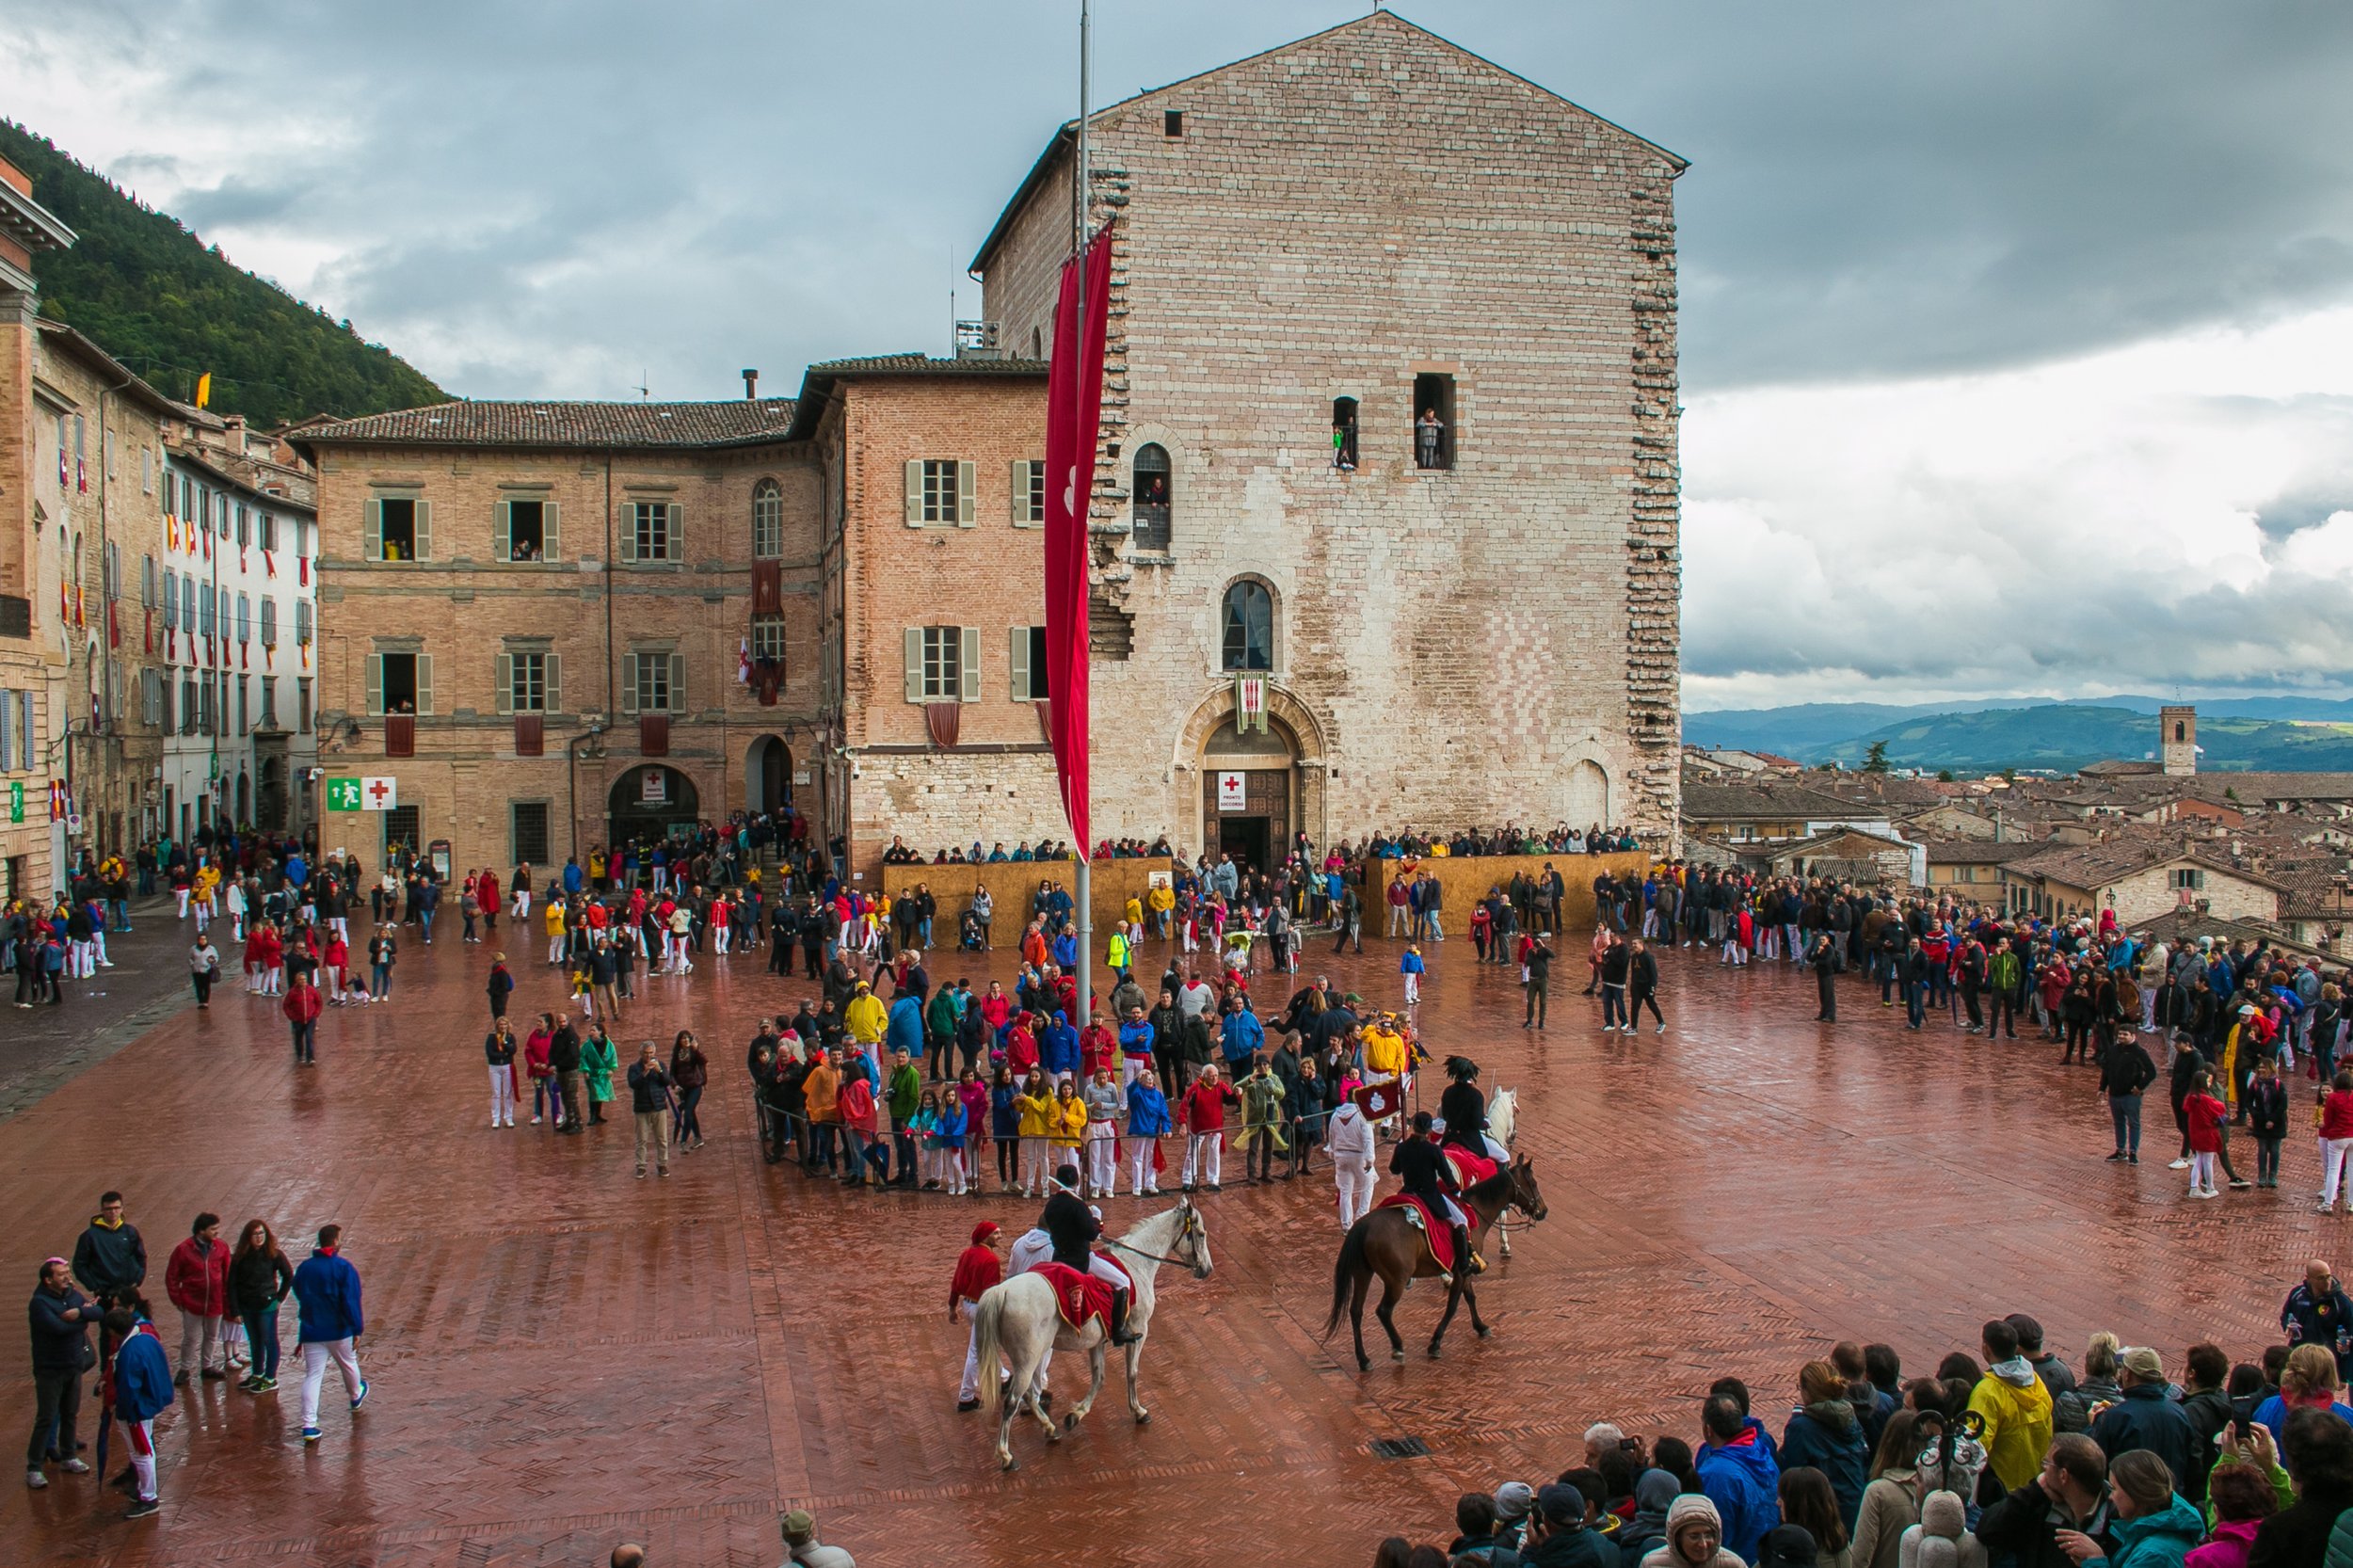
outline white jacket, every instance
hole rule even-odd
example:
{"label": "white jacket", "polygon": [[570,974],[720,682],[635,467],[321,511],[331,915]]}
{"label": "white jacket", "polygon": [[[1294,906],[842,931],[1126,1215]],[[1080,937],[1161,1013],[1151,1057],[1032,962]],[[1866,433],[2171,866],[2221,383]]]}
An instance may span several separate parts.
{"label": "white jacket", "polygon": [[1343,1103],[1330,1120],[1326,1136],[1326,1147],[1336,1164],[1353,1160],[1363,1166],[1370,1166],[1373,1157],[1373,1130],[1355,1103],[1352,1100]]}

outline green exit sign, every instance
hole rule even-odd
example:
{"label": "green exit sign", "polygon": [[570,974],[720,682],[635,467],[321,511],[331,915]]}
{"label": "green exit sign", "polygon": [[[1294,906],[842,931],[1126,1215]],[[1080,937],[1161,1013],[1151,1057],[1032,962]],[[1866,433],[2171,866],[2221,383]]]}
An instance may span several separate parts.
{"label": "green exit sign", "polygon": [[13,824],[24,822],[24,785],[20,779],[9,783],[8,821]]}
{"label": "green exit sign", "polygon": [[327,808],[330,811],[359,811],[363,809],[360,792],[361,786],[359,777],[330,777],[326,780]]}

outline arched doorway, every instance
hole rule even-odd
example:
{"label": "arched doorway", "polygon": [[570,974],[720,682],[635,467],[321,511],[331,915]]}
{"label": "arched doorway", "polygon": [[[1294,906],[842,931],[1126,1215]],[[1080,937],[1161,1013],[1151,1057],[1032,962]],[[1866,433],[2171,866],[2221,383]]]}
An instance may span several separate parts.
{"label": "arched doorway", "polygon": [[1225,854],[1246,868],[1268,872],[1283,858],[1299,818],[1295,807],[1299,746],[1287,726],[1270,718],[1265,728],[1240,732],[1230,716],[1210,734],[1202,751],[1203,806],[1203,843],[1209,852]]}
{"label": "arched doorway", "polygon": [[744,768],[744,808],[751,812],[780,812],[792,805],[792,758],[788,744],[776,735],[762,735],[752,742],[746,753]]}
{"label": "arched doorway", "polygon": [[275,758],[262,760],[258,805],[257,826],[273,831],[283,831],[287,825],[283,762]]}
{"label": "arched doorway", "polygon": [[633,841],[650,844],[693,828],[699,819],[699,796],[692,780],[683,772],[657,763],[648,763],[624,772],[613,785],[609,798],[609,843],[616,848]]}
{"label": "arched doorway", "polygon": [[1592,827],[1614,825],[1610,815],[1609,782],[1606,771],[1594,760],[1585,760],[1574,764],[1568,772],[1565,782],[1564,820],[1580,832]]}

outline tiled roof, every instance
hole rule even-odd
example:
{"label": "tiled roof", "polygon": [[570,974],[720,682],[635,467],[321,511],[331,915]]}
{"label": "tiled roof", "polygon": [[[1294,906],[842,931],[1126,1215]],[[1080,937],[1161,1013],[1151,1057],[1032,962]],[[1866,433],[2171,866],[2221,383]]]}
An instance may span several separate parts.
{"label": "tiled roof", "polygon": [[2088,764],[2078,770],[2079,776],[2087,777],[2109,777],[2162,775],[2162,764],[2156,761],[2144,760],[2109,760]]}
{"label": "tiled roof", "polygon": [[1924,841],[1929,864],[2001,864],[2027,858],[2049,847],[2041,842],[1961,839]]}
{"label": "tiled roof", "polygon": [[2167,913],[2135,926],[2132,934],[2179,944],[2211,936],[2218,947],[2239,939],[2251,945],[2267,941],[2271,947],[2301,953],[2327,953],[2313,947],[2290,941],[2265,921],[2232,920],[2188,909]]}
{"label": "tiled roof", "polygon": [[456,401],[319,424],[289,433],[295,445],[375,444],[472,447],[486,446],[610,449],[717,447],[781,441],[796,408],[789,397],[681,402]]}
{"label": "tiled roof", "polygon": [[797,402],[799,410],[786,434],[787,440],[805,440],[813,438],[824,409],[838,380],[905,376],[1004,379],[1043,378],[1048,373],[1048,361],[1015,358],[934,358],[913,352],[818,362],[808,367]]}
{"label": "tiled roof", "polygon": [[2267,800],[2307,800],[2353,801],[2353,772],[2225,772],[2201,775],[2188,783],[2193,792],[2218,801],[2228,795],[2240,803],[2250,804]]}
{"label": "tiled roof", "polygon": [[2148,838],[2126,838],[2088,844],[2053,847],[2034,856],[2006,863],[2012,875],[2047,878],[2093,891],[2134,873],[2174,861],[2185,861],[2259,886],[2281,888],[2279,881],[2250,868],[2235,865],[2225,856],[2201,846]]}
{"label": "tiled roof", "polygon": [[1869,814],[1850,803],[1798,783],[1739,783],[1736,784],[1687,784],[1682,791],[1682,813],[1686,818],[1706,821],[1752,819],[1832,818]]}

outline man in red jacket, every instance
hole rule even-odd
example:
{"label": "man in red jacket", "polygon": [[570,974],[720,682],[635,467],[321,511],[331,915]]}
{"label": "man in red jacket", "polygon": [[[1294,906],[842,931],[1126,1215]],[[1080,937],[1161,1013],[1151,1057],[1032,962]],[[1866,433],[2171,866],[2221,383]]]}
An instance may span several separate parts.
{"label": "man in red jacket", "polygon": [[314,1064],[314,1054],[316,1023],[323,1010],[323,997],[305,969],[291,983],[281,1004],[281,1011],[290,1022],[296,1063],[300,1065]]}
{"label": "man in red jacket", "polygon": [[219,1238],[219,1216],[208,1211],[196,1216],[190,1237],[176,1247],[167,1262],[166,1293],[182,1317],[181,1358],[174,1381],[186,1385],[194,1369],[207,1381],[226,1378],[226,1352],[223,1331],[228,1305],[228,1281],[232,1249]]}
{"label": "man in red jacket", "polygon": [[1203,1064],[1200,1075],[1180,1100],[1188,1137],[1181,1189],[1188,1193],[1196,1191],[1196,1173],[1210,1192],[1220,1192],[1222,1140],[1227,1105],[1239,1103],[1238,1091],[1223,1081],[1216,1063]]}

